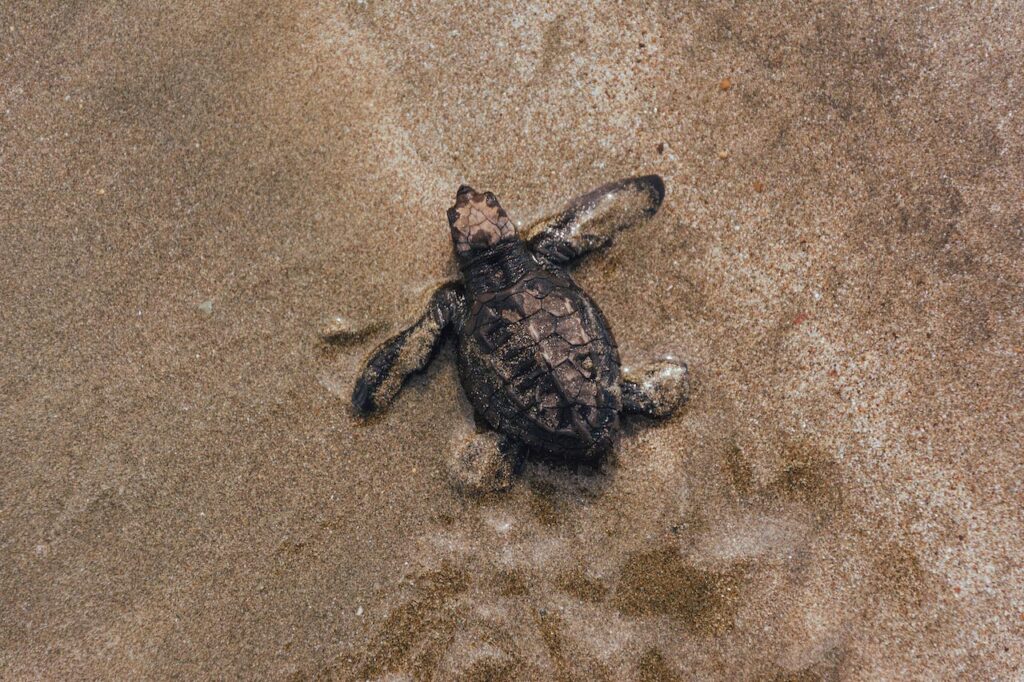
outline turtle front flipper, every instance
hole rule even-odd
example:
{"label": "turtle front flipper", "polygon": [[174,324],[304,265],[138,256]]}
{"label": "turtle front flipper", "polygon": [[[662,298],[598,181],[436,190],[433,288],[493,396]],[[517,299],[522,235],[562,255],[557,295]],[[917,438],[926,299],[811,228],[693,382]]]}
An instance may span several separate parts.
{"label": "turtle front flipper", "polygon": [[572,200],[564,209],[533,224],[523,232],[524,238],[535,253],[557,264],[567,264],[592,251],[606,247],[611,244],[616,233],[653,216],[661,205],[665,192],[664,182],[657,174],[622,179],[599,187]]}
{"label": "turtle front flipper", "polygon": [[426,367],[443,339],[446,331],[463,318],[466,303],[462,284],[450,282],[435,290],[430,299],[426,311],[414,324],[382,344],[371,354],[362,367],[352,395],[352,404],[358,414],[367,415],[383,408],[390,404],[407,378]]}

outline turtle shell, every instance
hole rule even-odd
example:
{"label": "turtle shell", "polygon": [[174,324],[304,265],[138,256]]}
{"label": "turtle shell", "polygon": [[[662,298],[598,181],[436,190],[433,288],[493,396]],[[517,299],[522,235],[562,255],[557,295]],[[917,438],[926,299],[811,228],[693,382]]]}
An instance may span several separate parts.
{"label": "turtle shell", "polygon": [[529,270],[504,289],[474,293],[458,346],[461,383],[478,414],[497,431],[517,438],[533,448],[562,457],[590,459],[601,455],[609,448],[617,430],[621,405],[619,356],[615,342],[599,308],[564,271],[539,267]]}

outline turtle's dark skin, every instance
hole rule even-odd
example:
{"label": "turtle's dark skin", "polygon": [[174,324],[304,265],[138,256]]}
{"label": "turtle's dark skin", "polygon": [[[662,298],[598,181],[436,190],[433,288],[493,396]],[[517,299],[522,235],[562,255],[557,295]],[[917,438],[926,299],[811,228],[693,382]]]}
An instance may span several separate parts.
{"label": "turtle's dark skin", "polygon": [[483,433],[457,450],[454,471],[465,487],[478,490],[501,488],[509,482],[513,463],[528,451],[573,461],[597,462],[613,446],[622,413],[658,418],[669,416],[687,400],[686,364],[666,359],[634,375],[622,369],[615,340],[599,307],[575,283],[566,268],[586,254],[610,245],[616,233],[655,214],[665,194],[662,178],[652,175],[624,179],[600,187],[571,201],[564,209],[524,229],[522,238],[494,195],[462,185],[447,215],[462,280],[442,284],[432,295],[426,311],[418,321],[377,348],[364,363],[351,398],[356,412],[365,416],[389,405],[408,376],[425,368],[446,334],[456,338],[459,376],[478,417],[496,433]]}

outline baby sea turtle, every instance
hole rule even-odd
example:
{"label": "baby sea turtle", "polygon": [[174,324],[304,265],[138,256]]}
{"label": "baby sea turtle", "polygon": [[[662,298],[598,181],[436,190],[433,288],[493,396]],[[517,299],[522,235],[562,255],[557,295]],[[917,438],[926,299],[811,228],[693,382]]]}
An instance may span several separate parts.
{"label": "baby sea turtle", "polygon": [[686,401],[688,388],[686,364],[665,359],[635,373],[621,367],[618,350],[609,326],[595,302],[577,286],[566,268],[586,254],[610,245],[616,233],[655,214],[665,194],[662,178],[649,174],[608,183],[571,201],[564,209],[529,226],[521,235],[493,194],[462,185],[447,215],[461,278],[436,288],[423,315],[415,323],[377,348],[365,361],[351,400],[358,415],[368,415],[390,404],[409,375],[424,369],[447,334],[456,337],[460,381],[479,419],[494,431],[481,433],[457,449],[451,466],[457,483],[472,491],[499,489],[510,483],[513,467],[527,451],[567,460],[597,462],[611,447],[619,428],[620,413],[666,418]]}

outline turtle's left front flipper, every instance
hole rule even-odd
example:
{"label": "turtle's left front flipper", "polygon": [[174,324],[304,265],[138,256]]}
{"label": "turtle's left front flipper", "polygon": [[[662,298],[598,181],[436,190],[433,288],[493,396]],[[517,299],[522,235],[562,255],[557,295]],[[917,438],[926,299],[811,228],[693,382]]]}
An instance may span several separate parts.
{"label": "turtle's left front flipper", "polygon": [[599,187],[572,200],[564,209],[533,224],[523,232],[524,238],[535,253],[557,264],[568,264],[590,252],[610,245],[616,233],[653,216],[661,205],[665,192],[664,182],[657,174],[622,179]]}
{"label": "turtle's left front flipper", "polygon": [[379,346],[369,357],[363,366],[353,392],[352,403],[358,414],[366,415],[379,410],[390,404],[407,378],[414,373],[425,369],[444,337],[445,332],[462,319],[466,303],[462,284],[450,282],[436,289],[430,299],[426,311],[414,324]]}

